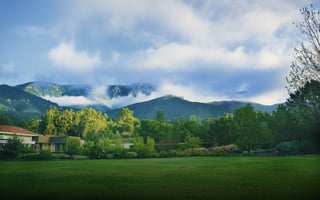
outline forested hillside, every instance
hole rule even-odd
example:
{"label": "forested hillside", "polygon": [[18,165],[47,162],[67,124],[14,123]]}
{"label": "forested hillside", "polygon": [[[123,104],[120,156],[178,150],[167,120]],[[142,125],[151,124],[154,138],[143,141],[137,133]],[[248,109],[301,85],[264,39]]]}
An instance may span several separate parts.
{"label": "forested hillside", "polygon": [[[201,118],[215,117],[222,116],[226,113],[234,113],[235,110],[249,103],[250,102],[230,101],[226,101],[207,103],[190,102],[182,98],[170,95],[144,102],[131,105],[128,106],[129,109],[134,111],[136,117],[140,119],[153,119],[159,109],[165,113],[167,119],[171,120],[183,117],[186,118],[190,117],[191,115],[195,115]],[[254,108],[255,110],[259,110],[263,112],[271,113],[277,109],[277,105],[268,106],[254,103],[250,103]],[[106,111],[112,117],[116,117],[120,109]]]}
{"label": "forested hillside", "polygon": [[39,118],[48,109],[53,106],[58,107],[58,105],[49,101],[43,99],[34,95],[28,93],[7,85],[0,85],[0,114],[4,115],[8,115],[16,118],[25,119],[29,120],[35,118]]}

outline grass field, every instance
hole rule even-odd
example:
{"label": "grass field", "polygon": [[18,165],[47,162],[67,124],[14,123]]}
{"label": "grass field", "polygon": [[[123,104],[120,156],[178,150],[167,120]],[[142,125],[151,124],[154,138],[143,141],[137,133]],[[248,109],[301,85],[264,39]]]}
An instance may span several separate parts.
{"label": "grass field", "polygon": [[107,199],[304,199],[320,199],[320,156],[300,156],[298,157],[203,157],[187,158],[153,159],[111,160],[74,160],[42,161],[0,161],[0,199],[7,199]]}

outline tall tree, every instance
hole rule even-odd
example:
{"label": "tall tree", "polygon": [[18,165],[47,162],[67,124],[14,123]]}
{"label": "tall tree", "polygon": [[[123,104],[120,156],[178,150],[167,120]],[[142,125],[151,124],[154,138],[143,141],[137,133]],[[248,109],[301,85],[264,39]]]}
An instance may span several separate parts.
{"label": "tall tree", "polygon": [[236,134],[235,125],[232,114],[225,114],[225,115],[214,119],[212,123],[210,125],[210,130],[209,128],[210,135],[209,135],[214,145],[226,145],[235,142],[236,138]]}
{"label": "tall tree", "polygon": [[307,139],[315,142],[319,152],[320,150],[320,125],[319,121],[320,115],[320,64],[320,9],[317,9],[311,5],[309,8],[307,7],[301,9],[300,12],[303,17],[303,21],[297,25],[301,34],[302,41],[300,46],[294,49],[295,55],[295,59],[292,63],[289,76],[287,78],[288,86],[287,86],[290,96],[288,104],[295,117],[294,124],[293,124],[299,132],[304,134],[297,135],[299,139]]}
{"label": "tall tree", "polygon": [[301,9],[300,12],[303,18],[302,22],[296,25],[301,35],[301,45],[294,49],[294,55],[295,59],[292,63],[290,67],[290,73],[287,79],[288,84],[287,88],[290,94],[293,93],[303,87],[308,82],[312,80],[320,81],[320,27],[320,10],[315,8],[311,4],[310,8],[306,7]]}
{"label": "tall tree", "polygon": [[119,113],[118,122],[118,130],[123,136],[127,137],[132,136],[135,130],[139,128],[140,128],[140,121],[136,118],[134,117],[133,112],[127,108],[122,108]]}
{"label": "tall tree", "polygon": [[293,129],[292,125],[293,117],[292,113],[288,110],[286,105],[279,105],[276,111],[273,112],[272,117],[271,127],[274,137],[274,141],[275,145],[280,144],[278,143],[291,140],[295,137],[294,136],[292,131]]}
{"label": "tall tree", "polygon": [[234,117],[235,122],[238,135],[237,143],[240,148],[249,152],[257,147],[259,143],[259,134],[258,136],[259,130],[258,123],[255,112],[252,105],[248,104],[247,105],[237,109],[235,112]]}
{"label": "tall tree", "polygon": [[287,103],[294,117],[292,121],[292,125],[295,129],[295,133],[296,139],[303,140],[308,140],[312,141],[315,145],[317,151],[320,151],[320,91],[320,81],[312,81],[307,83],[304,87],[297,91],[293,94],[291,94],[289,99]]}
{"label": "tall tree", "polygon": [[198,137],[194,137],[190,135],[188,135],[184,141],[184,144],[185,148],[191,148],[191,153],[193,156],[194,148],[200,147],[200,146],[202,142],[200,138]]}
{"label": "tall tree", "polygon": [[80,154],[81,146],[81,141],[79,137],[68,137],[66,140],[65,148],[66,154],[71,156],[71,159],[75,158],[74,157],[74,155],[78,155]]}

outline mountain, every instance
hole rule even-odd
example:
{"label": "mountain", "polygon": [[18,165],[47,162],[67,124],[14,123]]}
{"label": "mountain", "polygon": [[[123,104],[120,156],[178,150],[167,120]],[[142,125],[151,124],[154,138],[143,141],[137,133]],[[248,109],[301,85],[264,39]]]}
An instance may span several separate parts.
{"label": "mountain", "polygon": [[38,118],[49,108],[53,106],[59,107],[58,106],[58,105],[49,101],[43,99],[39,97],[29,93],[21,90],[15,87],[13,87],[6,85],[0,85],[0,113],[2,114],[6,114],[15,117],[26,119]]}
{"label": "mountain", "polygon": [[[138,103],[132,105],[126,106],[131,110],[133,110],[136,117],[140,119],[154,119],[156,115],[157,111],[163,111],[165,114],[167,120],[183,117],[188,117],[192,115],[195,115],[202,118],[222,116],[226,113],[233,113],[236,109],[249,103],[249,102],[231,101],[222,101],[218,102],[206,103],[191,102],[179,97],[169,95],[159,98],[144,102]],[[277,109],[277,105],[268,106],[255,103],[250,103],[255,109],[265,112],[271,112]],[[108,115],[113,118],[117,117],[117,113],[119,113],[120,109],[106,111]]]}
{"label": "mountain", "polygon": [[[91,107],[102,112],[107,113],[111,118],[116,118],[120,110],[123,106],[114,107],[108,105],[127,105],[129,109],[134,111],[134,115],[140,119],[154,119],[157,111],[163,111],[168,120],[195,115],[202,118],[222,116],[226,113],[232,113],[238,108],[245,105],[250,102],[232,101],[223,101],[206,103],[192,102],[186,100],[182,98],[170,95],[138,103],[131,104],[134,102],[138,102],[137,99],[141,101],[144,97],[151,99],[147,96],[158,89],[154,86],[146,83],[139,83],[128,85],[107,85],[96,87],[85,85],[61,85],[53,83],[33,82],[23,84],[13,87],[2,85],[0,93],[0,113],[9,113],[23,117],[28,119],[41,116],[48,107],[59,105],[43,99],[62,100],[70,102],[67,106],[59,103],[62,109],[67,107],[72,108],[77,110],[86,107]],[[270,113],[276,109],[278,105],[269,106],[253,103],[251,103],[255,110],[259,110]],[[137,98],[140,93],[144,95]]]}
{"label": "mountain", "polygon": [[17,88],[35,95],[41,97],[51,96],[52,97],[72,96],[76,96],[91,97],[98,96],[111,99],[119,97],[123,97],[131,95],[135,97],[140,93],[145,95],[149,95],[156,90],[156,86],[148,83],[136,83],[128,85],[102,85],[98,86],[84,85],[70,84],[72,85],[62,85],[54,83],[38,82],[31,82],[15,86]]}

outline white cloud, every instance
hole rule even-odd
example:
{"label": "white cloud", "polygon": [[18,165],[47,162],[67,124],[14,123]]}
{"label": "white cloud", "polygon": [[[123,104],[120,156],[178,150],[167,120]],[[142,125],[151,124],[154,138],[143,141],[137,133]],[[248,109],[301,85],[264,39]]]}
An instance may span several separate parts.
{"label": "white cloud", "polygon": [[49,58],[52,60],[55,65],[63,69],[64,69],[76,72],[79,71],[87,71],[97,67],[101,62],[100,55],[99,53],[90,56],[87,50],[76,50],[74,45],[73,42],[65,43],[66,42],[61,42],[58,46],[50,50],[48,54]]}
{"label": "white cloud", "polygon": [[[263,94],[265,90],[269,90],[268,81],[259,81],[255,73],[267,72],[266,74],[282,72],[290,65],[289,53],[292,49],[292,42],[296,36],[292,22],[296,21],[302,3],[297,1],[278,0],[258,1],[244,0],[240,1],[228,0],[190,0],[163,0],[159,1],[145,0],[123,0],[119,1],[109,0],[73,0],[64,2],[68,5],[54,23],[44,26],[28,25],[21,28],[26,33],[43,36],[50,32],[41,27],[51,27],[56,34],[48,37],[61,38],[71,36],[75,42],[61,42],[48,52],[48,56],[58,70],[57,74],[64,73],[54,80],[64,80],[80,82],[88,78],[91,84],[100,84],[106,81],[117,83],[125,83],[137,81],[161,82],[165,80],[160,89],[155,96],[166,93],[184,97],[189,100],[205,102],[227,98],[233,92],[239,92],[252,89],[243,95],[254,95],[258,92]],[[113,106],[117,104],[115,99],[108,100],[102,98],[105,88],[98,86],[88,99],[73,99],[80,102],[89,103],[100,101],[105,104]],[[139,98],[125,97],[116,100],[122,104],[141,98],[148,98],[138,94]],[[195,86],[191,87],[193,83],[199,88],[214,88],[218,91],[211,92],[199,91]],[[93,47],[93,50],[79,48],[76,44]],[[265,101],[267,100],[259,94],[255,99]],[[57,71],[44,69],[44,74]],[[82,74],[66,73],[65,71],[82,72]],[[265,80],[272,79],[275,85],[275,78],[265,76]],[[102,60],[99,51],[103,52],[104,60]],[[201,79],[201,72],[206,78]]]}
{"label": "white cloud", "polygon": [[91,91],[90,96],[94,97],[95,98],[101,98],[106,97],[107,93],[106,95],[107,90],[107,86],[103,85],[98,85],[100,86],[94,86]]}
{"label": "white cloud", "polygon": [[285,64],[288,60],[288,56],[286,51],[277,50],[271,51],[265,49],[255,52],[250,52],[242,46],[240,46],[233,50],[229,50],[224,48],[205,48],[200,46],[179,44],[175,43],[170,43],[156,49],[152,48],[139,52],[133,61],[133,65],[139,66],[145,69],[151,70],[154,69],[161,69],[169,71],[187,70],[203,68],[207,68],[208,66],[211,68],[217,67],[223,65],[230,69],[236,68],[245,69],[272,69],[286,66]]}
{"label": "white cloud", "polygon": [[190,85],[185,85],[175,84],[169,81],[164,81],[159,87],[158,93],[157,91],[158,96],[170,95],[174,95],[180,97],[181,97],[189,101],[206,103],[208,102],[224,100],[228,100],[228,96],[222,96],[215,94],[212,92],[205,91],[197,89],[192,86],[191,82]]}
{"label": "white cloud", "polygon": [[87,96],[89,97],[81,96],[63,96],[59,97],[49,96],[42,97],[45,99],[56,103],[61,106],[82,106],[99,105],[103,105],[108,107],[109,108],[114,109],[130,105],[132,104],[141,102],[151,100],[155,98],[161,97],[159,93],[154,93],[150,95],[146,95],[139,92],[136,96],[130,95],[122,97],[118,97],[110,99],[105,96]]}
{"label": "white cloud", "polygon": [[92,105],[96,104],[96,102],[89,99],[83,96],[63,96],[59,97],[49,96],[44,96],[43,98],[50,101],[54,102],[61,106],[65,106],[80,105],[84,105],[82,106],[88,105]]}
{"label": "white cloud", "polygon": [[250,101],[251,102],[255,102],[266,105],[271,105],[285,102],[288,97],[288,94],[285,88],[280,88],[269,91],[266,91],[261,94],[259,94],[256,96],[243,99],[242,100]]}
{"label": "white cloud", "polygon": [[[140,42],[153,44],[154,46],[138,49],[125,57],[134,62],[127,62],[128,67],[137,66],[149,69],[161,69],[169,71],[184,70],[209,66],[225,65],[225,68],[256,68],[265,69],[282,67],[287,64],[290,44],[292,40],[287,38],[292,30],[292,22],[299,13],[295,3],[284,1],[253,2],[248,0],[244,1],[190,1],[192,2],[166,0],[158,1],[142,0],[132,1],[128,0],[116,1],[95,0],[91,1],[75,1],[72,5],[71,15],[77,24],[99,21],[99,30],[105,34],[127,34],[127,39],[134,40],[138,38]],[[120,62],[122,51],[111,55],[113,61]],[[278,48],[281,44],[280,51]]]}

